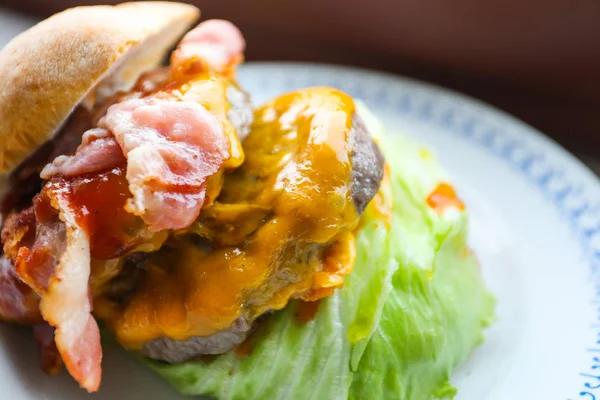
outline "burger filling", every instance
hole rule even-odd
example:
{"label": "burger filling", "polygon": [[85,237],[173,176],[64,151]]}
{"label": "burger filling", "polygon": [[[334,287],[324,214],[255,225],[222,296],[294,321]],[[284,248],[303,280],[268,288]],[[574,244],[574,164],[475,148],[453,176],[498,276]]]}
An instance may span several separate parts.
{"label": "burger filling", "polygon": [[113,96],[90,112],[79,108],[56,141],[42,149],[14,173],[15,188],[4,203],[2,239],[5,257],[0,260],[0,315],[7,320],[34,325],[46,371],[56,371],[61,361],[82,387],[94,392],[100,383],[102,354],[97,320],[101,321],[124,347],[167,362],[179,362],[205,354],[218,354],[231,350],[245,339],[258,319],[267,313],[284,308],[293,297],[311,302],[330,295],[342,285],[354,262],[354,234],[361,213],[379,188],[383,174],[383,157],[357,116],[351,97],[330,88],[307,89],[281,96],[256,111],[253,118],[247,97],[232,80],[235,65],[241,61],[245,42],[235,27],[224,21],[206,21],[188,34],[171,57],[171,67],[144,74],[131,91]]}

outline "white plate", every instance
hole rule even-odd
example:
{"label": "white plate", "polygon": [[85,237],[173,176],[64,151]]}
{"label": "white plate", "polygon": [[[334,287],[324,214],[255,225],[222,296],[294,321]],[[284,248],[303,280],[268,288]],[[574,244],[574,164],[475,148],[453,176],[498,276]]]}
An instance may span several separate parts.
{"label": "white plate", "polygon": [[[433,86],[385,74],[347,68],[302,64],[271,64],[249,64],[241,69],[241,81],[257,103],[294,88],[319,85],[338,87],[363,100],[383,119],[390,130],[408,135],[432,148],[451,175],[472,216],[471,242],[482,263],[486,280],[498,299],[498,321],[487,333],[487,340],[457,372],[452,380],[459,387],[459,400],[577,399],[600,400],[600,281],[596,274],[600,261],[600,185],[598,179],[577,160],[554,143],[523,123],[474,100]],[[0,361],[0,399],[90,399],[64,372],[57,378],[48,378],[38,370],[35,346],[28,330],[1,325],[0,336],[3,357]],[[92,399],[176,399],[180,398],[157,377],[120,349],[106,349],[103,387]]]}

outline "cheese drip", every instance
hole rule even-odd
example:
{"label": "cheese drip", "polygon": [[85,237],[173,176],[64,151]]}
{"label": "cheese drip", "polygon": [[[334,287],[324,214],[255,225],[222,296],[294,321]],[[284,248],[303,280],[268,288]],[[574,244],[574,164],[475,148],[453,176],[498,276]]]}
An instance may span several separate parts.
{"label": "cheese drip", "polygon": [[[354,231],[359,219],[352,197],[352,145],[350,135],[355,102],[347,95],[331,88],[313,88],[283,95],[257,110],[252,131],[243,144],[244,164],[232,173],[226,175],[220,195],[214,203],[203,210],[199,219],[194,225],[167,244],[144,263],[145,275],[130,301],[125,306],[101,299],[95,303],[97,313],[116,334],[118,340],[126,347],[138,349],[146,342],[161,337],[184,340],[194,336],[208,336],[230,327],[240,316],[251,322],[267,310],[278,310],[286,306],[292,297],[312,301],[333,294],[333,290],[341,286],[345,275],[351,272],[354,261]],[[193,237],[205,237],[210,246],[199,246]]]}

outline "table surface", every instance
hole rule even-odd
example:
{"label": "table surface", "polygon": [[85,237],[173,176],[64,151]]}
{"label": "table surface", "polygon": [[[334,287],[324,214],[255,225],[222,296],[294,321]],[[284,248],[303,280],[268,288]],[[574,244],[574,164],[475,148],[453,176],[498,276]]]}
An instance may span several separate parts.
{"label": "table surface", "polygon": [[[0,48],[4,46],[10,39],[20,32],[26,29],[35,23],[37,21],[30,17],[24,16],[9,10],[4,9],[0,6]],[[600,159],[594,159],[587,157],[580,157],[584,163],[588,165],[596,174],[600,175]]]}

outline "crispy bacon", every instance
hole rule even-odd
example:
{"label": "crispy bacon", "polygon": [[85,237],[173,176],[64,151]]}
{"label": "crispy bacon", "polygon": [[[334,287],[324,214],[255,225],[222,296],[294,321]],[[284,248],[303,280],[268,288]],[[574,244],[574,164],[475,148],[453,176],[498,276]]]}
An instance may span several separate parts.
{"label": "crispy bacon", "polygon": [[[43,319],[54,328],[53,336],[56,347],[71,375],[79,382],[81,386],[91,392],[96,391],[100,383],[102,354],[98,327],[91,313],[91,303],[89,293],[90,261],[90,247],[88,235],[77,223],[74,210],[69,202],[69,194],[65,187],[49,181],[40,195],[36,196],[33,207],[17,215],[9,216],[3,231],[3,238],[7,254],[14,258],[15,266],[14,271],[5,264],[8,276],[15,271],[22,282],[26,283],[30,291],[28,295],[39,297],[39,310]],[[54,372],[60,365],[52,348],[48,343],[48,328],[37,327],[36,333],[42,352],[42,362],[48,372]],[[2,309],[3,316],[10,315],[10,310]],[[38,319],[30,322],[42,322]]]}
{"label": "crispy bacon", "polygon": [[208,20],[200,24],[185,36],[172,56],[171,63],[177,69],[182,69],[207,70],[222,73],[226,73],[234,66],[243,60],[243,55],[246,45],[245,39],[237,27],[229,21],[214,19]]}
{"label": "crispy bacon", "polygon": [[70,177],[108,169],[122,164],[127,160],[127,178],[133,198],[128,202],[127,210],[143,219],[149,230],[154,232],[166,229],[180,229],[188,227],[198,216],[205,199],[206,179],[218,171],[229,157],[229,142],[220,123],[208,110],[198,103],[181,101],[162,91],[146,97],[129,99],[110,107],[105,117],[99,121],[100,128],[92,129],[84,134],[82,144],[74,155],[58,157],[42,171],[42,177],[48,179],[56,175]]}
{"label": "crispy bacon", "polygon": [[[28,227],[28,234],[17,242],[13,241],[12,249],[6,245],[10,242],[5,242],[6,254],[14,253],[16,248],[15,268],[21,280],[41,297],[47,292],[49,282],[55,270],[55,266],[64,252],[66,244],[66,232],[64,223],[60,220],[59,215],[53,207],[47,191],[43,191],[40,195],[36,196],[33,206],[19,216],[18,220],[25,220],[31,213],[35,218]],[[19,231],[7,228],[5,230],[7,236]]]}
{"label": "crispy bacon", "polygon": [[17,258],[19,250],[23,245],[32,244],[35,238],[35,216],[33,206],[23,212],[10,214],[5,220],[2,235],[2,241],[4,245],[4,255],[0,250],[0,318],[8,321],[27,324],[43,321],[39,311],[39,295],[20,278],[13,261]]}
{"label": "crispy bacon", "polygon": [[108,130],[96,128],[88,131],[83,135],[81,144],[74,155],[70,156],[59,156],[42,170],[41,175],[42,179],[50,179],[53,175],[76,176],[87,173],[110,169],[124,162],[123,154],[117,142]]}
{"label": "crispy bacon", "polygon": [[166,229],[181,229],[190,226],[198,216],[204,201],[207,178],[216,173],[229,157],[229,143],[218,120],[200,104],[165,98],[159,94],[141,99],[132,99],[112,106],[104,119],[99,124],[113,133],[127,159],[127,178],[133,198],[128,201],[127,206],[128,211],[142,218],[150,231],[158,231]]}
{"label": "crispy bacon", "polygon": [[33,244],[35,237],[35,224],[36,220],[34,207],[30,207],[19,213],[14,212],[8,215],[4,223],[2,231],[2,236],[3,250],[7,258],[12,260],[16,259],[20,247],[25,246],[30,246]]}
{"label": "crispy bacon", "polygon": [[60,255],[58,262],[50,279],[47,290],[41,297],[40,308],[41,313],[45,320],[55,328],[55,343],[70,374],[78,381],[81,386],[90,392],[98,391],[101,379],[101,364],[102,354],[99,330],[96,322],[91,314],[92,308],[89,294],[90,260],[90,245],[88,235],[78,224],[66,194],[60,188],[47,185],[48,195],[53,206],[58,210],[60,219],[64,222],[66,230],[66,246]]}
{"label": "crispy bacon", "polygon": [[34,332],[40,348],[42,365],[47,372],[56,373],[61,364],[61,357],[73,377],[88,391],[96,391],[99,385],[101,373],[100,364],[102,357],[98,327],[91,314],[91,305],[88,293],[88,285],[90,270],[89,236],[76,224],[74,213],[68,201],[64,188],[50,182],[34,200],[34,205],[21,213],[8,216],[2,236],[6,253],[15,261],[14,268],[8,259],[2,259],[2,276],[0,280],[0,312],[4,318],[20,322],[35,323]]}

